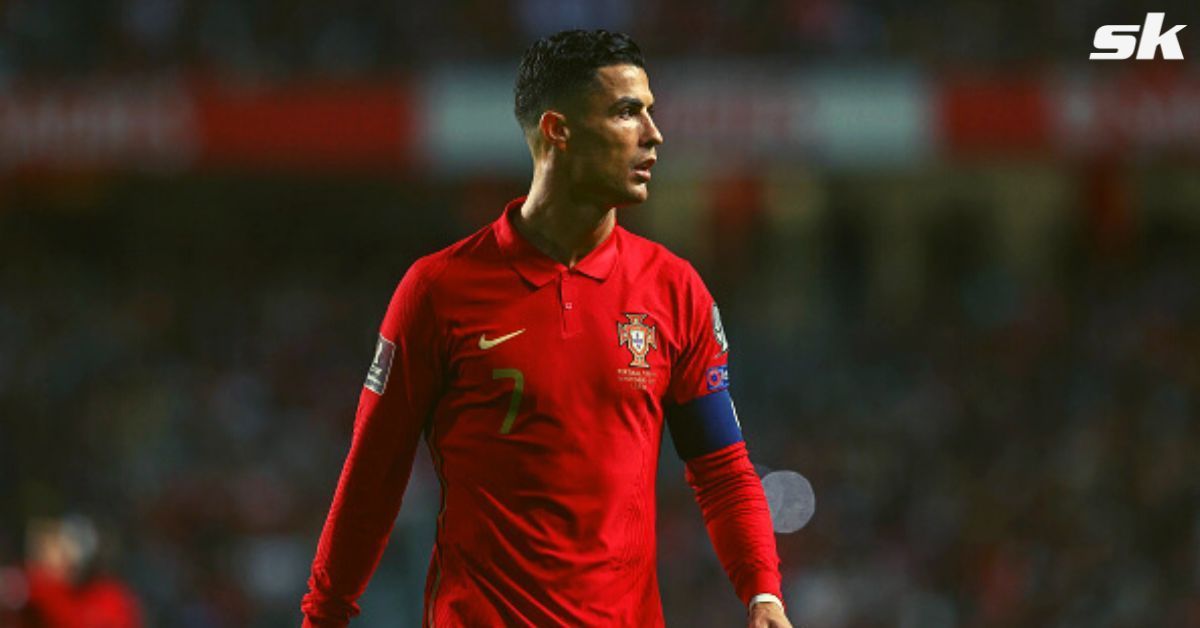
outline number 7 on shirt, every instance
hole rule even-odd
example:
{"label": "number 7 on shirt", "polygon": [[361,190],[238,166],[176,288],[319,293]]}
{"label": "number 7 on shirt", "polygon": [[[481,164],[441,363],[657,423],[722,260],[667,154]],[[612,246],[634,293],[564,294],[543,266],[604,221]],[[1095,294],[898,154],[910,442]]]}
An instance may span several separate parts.
{"label": "number 7 on shirt", "polygon": [[521,400],[523,395],[524,381],[523,373],[519,369],[509,368],[494,369],[492,374],[493,380],[507,378],[514,379],[514,388],[512,397],[510,401],[509,408],[500,429],[500,434],[508,434],[510,431],[519,409]]}

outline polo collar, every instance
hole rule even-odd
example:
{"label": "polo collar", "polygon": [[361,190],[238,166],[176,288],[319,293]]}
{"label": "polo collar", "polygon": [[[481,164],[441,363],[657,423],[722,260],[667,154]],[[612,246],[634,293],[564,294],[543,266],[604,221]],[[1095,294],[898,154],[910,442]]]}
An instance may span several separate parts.
{"label": "polo collar", "polygon": [[525,239],[512,225],[512,213],[519,211],[526,197],[519,197],[509,202],[500,216],[493,224],[493,229],[502,253],[513,267],[525,280],[539,288],[565,272],[577,273],[601,282],[607,279],[615,265],[619,255],[619,227],[615,226],[607,238],[570,269],[539,250]]}

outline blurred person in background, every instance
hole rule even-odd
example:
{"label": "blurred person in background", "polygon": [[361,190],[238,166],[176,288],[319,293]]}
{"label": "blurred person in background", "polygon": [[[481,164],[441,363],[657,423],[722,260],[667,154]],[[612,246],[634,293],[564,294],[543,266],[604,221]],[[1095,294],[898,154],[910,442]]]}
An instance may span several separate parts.
{"label": "blurred person in background", "polygon": [[459,243],[418,260],[403,277],[387,310],[358,409],[353,439],[319,544],[303,608],[306,626],[343,626],[359,611],[356,603],[380,559],[408,481],[417,442],[424,432],[442,486],[442,502],[425,593],[424,625],[663,625],[655,560],[655,479],[664,419],[686,470],[717,553],[754,627],[786,627],[778,557],[766,500],[746,449],[728,390],[728,346],[716,305],[693,267],[664,248],[616,226],[616,208],[645,202],[661,135],[651,116],[654,103],[640,49],[627,35],[574,29],[539,40],[526,51],[517,76],[515,112],[533,156],[534,172],[528,195],[508,203],[499,219]]}
{"label": "blurred person in background", "polygon": [[27,532],[27,556],[25,568],[21,573],[9,569],[0,580],[0,596],[10,608],[8,617],[0,616],[0,626],[10,628],[139,628],[143,625],[140,604],[131,589],[115,578],[105,573],[100,556],[103,541],[94,523],[86,517],[70,516],[62,518],[39,518],[30,521]]}

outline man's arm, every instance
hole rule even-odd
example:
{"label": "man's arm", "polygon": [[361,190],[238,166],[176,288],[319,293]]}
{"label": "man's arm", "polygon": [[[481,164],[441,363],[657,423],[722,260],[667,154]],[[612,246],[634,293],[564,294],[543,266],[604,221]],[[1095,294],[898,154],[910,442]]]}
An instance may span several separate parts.
{"label": "man's arm", "polygon": [[[686,479],[693,489],[714,548],[740,600],[747,605],[752,626],[789,626],[782,612],[781,576],[772,523],[761,483],[750,461],[728,387],[728,343],[717,307],[697,274],[690,267],[684,287],[686,307],[680,316],[686,340],[678,359],[672,364],[672,379],[665,415],[676,451],[686,464]],[[776,601],[760,601],[763,594]]]}
{"label": "man's arm", "polygon": [[409,476],[419,437],[441,386],[441,362],[437,348],[438,336],[429,293],[428,265],[419,262],[410,269],[396,290],[382,324],[373,362],[361,392],[352,441],[319,542],[309,581],[309,591],[302,601],[305,627],[342,627],[359,612],[356,599],[362,594],[382,555],[394,523]]}
{"label": "man's arm", "polygon": [[[760,594],[769,594],[781,599],[781,576],[771,520],[761,483],[754,469],[734,417],[728,392],[720,391],[694,401],[673,411],[668,420],[677,450],[686,463],[686,479],[693,489],[716,553],[742,603],[749,605],[753,597]],[[722,405],[729,409],[727,416],[719,409]]]}

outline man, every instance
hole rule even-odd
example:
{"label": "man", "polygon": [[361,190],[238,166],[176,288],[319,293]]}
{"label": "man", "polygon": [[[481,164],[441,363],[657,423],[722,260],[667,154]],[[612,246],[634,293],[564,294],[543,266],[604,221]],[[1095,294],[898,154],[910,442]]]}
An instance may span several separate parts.
{"label": "man", "polygon": [[140,628],[143,624],[141,605],[133,591],[121,581],[105,573],[100,556],[100,546],[103,542],[96,527],[89,518],[76,515],[60,518],[37,518],[28,523],[28,553],[23,585],[25,595],[16,598],[21,604],[15,617],[7,620],[4,605],[0,603],[0,626],[22,626],[46,628]]}
{"label": "man", "polygon": [[616,226],[616,208],[644,202],[662,136],[652,120],[653,100],[639,47],[626,36],[602,31],[567,31],[534,43],[520,63],[514,106],[533,157],[535,174],[527,197],[511,201],[497,221],[449,248],[418,260],[401,280],[383,321],[376,355],[360,399],[353,441],[318,548],[303,608],[306,626],[343,626],[358,610],[355,605],[382,553],[407,482],[417,441],[424,433],[441,484],[442,500],[425,594],[425,626],[655,626],[663,624],[655,567],[654,497],[657,460],[665,416],[716,549],[753,626],[790,626],[782,610],[778,559],[764,494],[747,454],[727,389],[727,346],[716,306],[692,267],[665,249]]}

